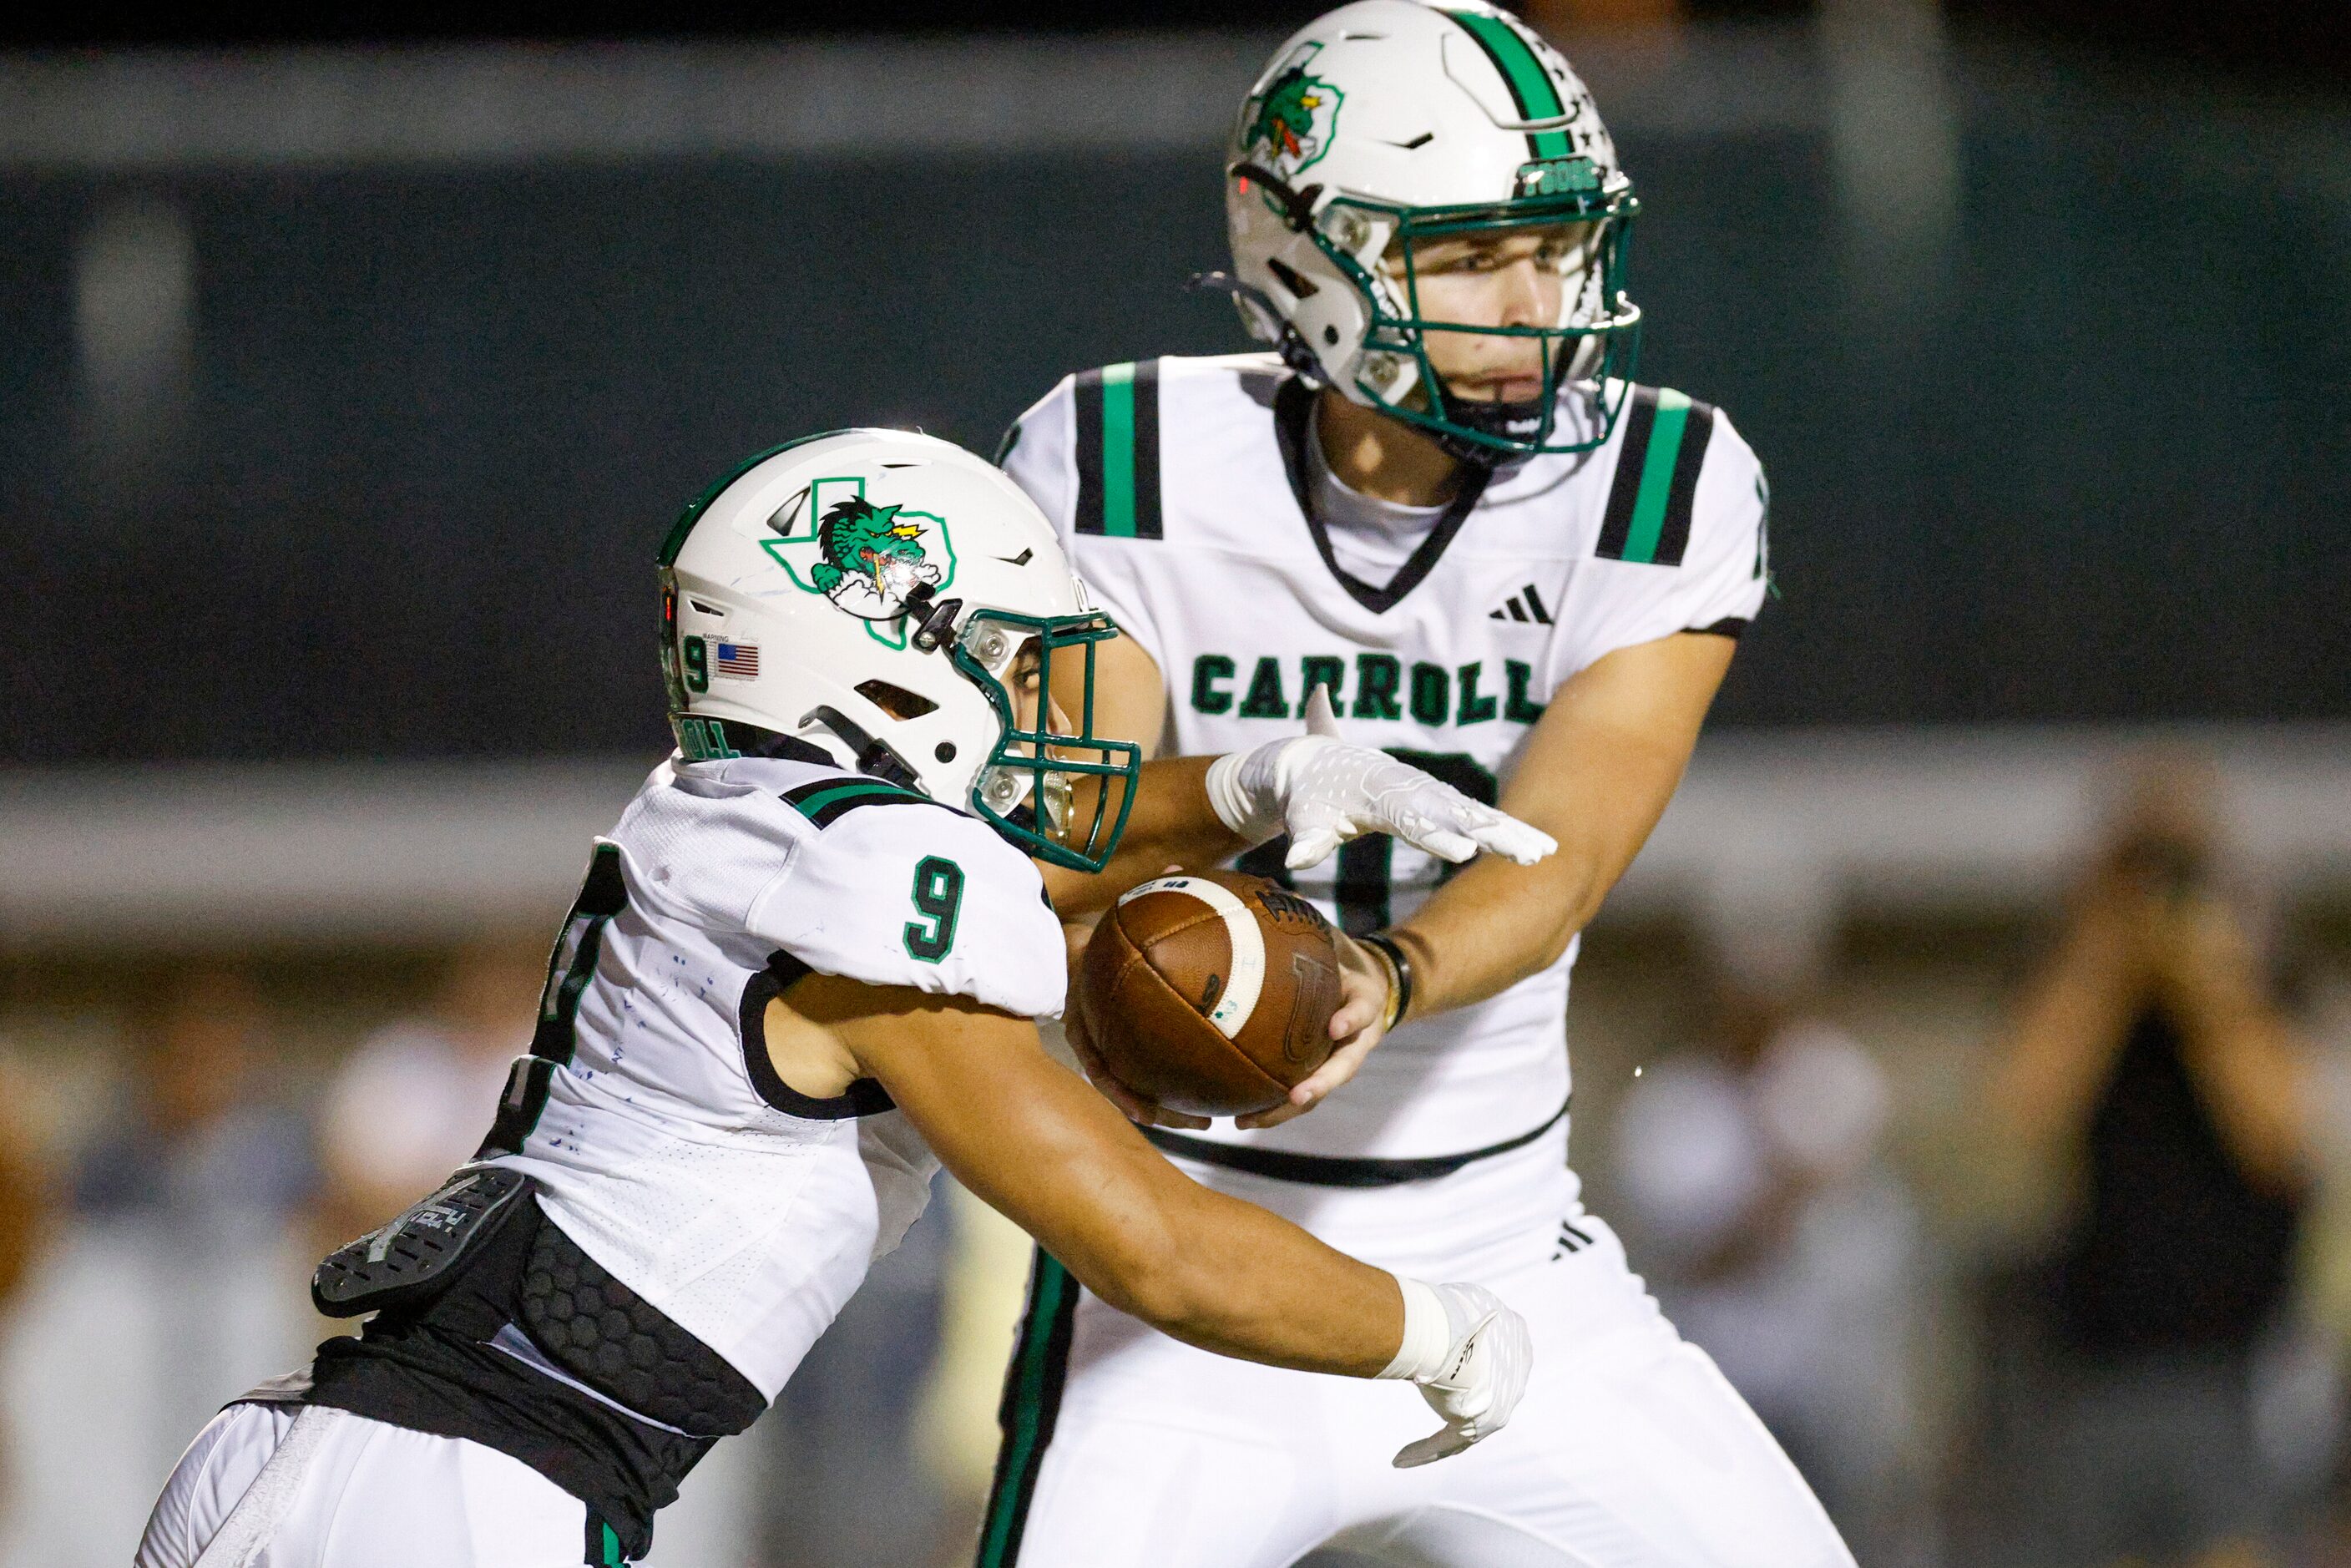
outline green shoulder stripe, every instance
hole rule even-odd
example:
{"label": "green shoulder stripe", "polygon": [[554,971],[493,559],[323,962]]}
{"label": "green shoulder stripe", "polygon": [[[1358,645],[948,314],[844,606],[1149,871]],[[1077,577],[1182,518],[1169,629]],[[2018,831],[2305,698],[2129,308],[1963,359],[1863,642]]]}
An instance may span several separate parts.
{"label": "green shoulder stripe", "polygon": [[1078,483],[1074,524],[1079,534],[1131,538],[1162,538],[1159,395],[1159,361],[1113,364],[1078,375],[1074,386]]}
{"label": "green shoulder stripe", "polygon": [[1697,484],[1714,424],[1715,410],[1671,389],[1635,388],[1623,421],[1614,475],[1595,552],[1600,558],[1678,568],[1687,546]]}
{"label": "green shoulder stripe", "polygon": [[851,810],[863,806],[908,804],[937,806],[940,802],[877,779],[833,779],[801,786],[783,792],[780,798],[821,830]]}

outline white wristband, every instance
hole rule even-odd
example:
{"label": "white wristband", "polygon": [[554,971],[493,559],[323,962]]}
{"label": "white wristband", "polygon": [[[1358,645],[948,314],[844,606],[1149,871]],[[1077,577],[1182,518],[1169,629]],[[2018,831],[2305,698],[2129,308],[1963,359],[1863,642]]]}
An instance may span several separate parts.
{"label": "white wristband", "polygon": [[1403,1338],[1395,1358],[1376,1377],[1382,1379],[1408,1379],[1420,1383],[1440,1375],[1446,1368],[1452,1342],[1452,1332],[1444,1302],[1428,1284],[1400,1275],[1393,1275],[1404,1299],[1405,1317]]}

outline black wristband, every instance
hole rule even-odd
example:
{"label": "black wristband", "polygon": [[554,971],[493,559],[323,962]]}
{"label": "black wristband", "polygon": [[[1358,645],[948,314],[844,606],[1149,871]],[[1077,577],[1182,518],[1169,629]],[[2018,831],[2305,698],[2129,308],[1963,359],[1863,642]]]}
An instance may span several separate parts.
{"label": "black wristband", "polygon": [[1388,957],[1395,975],[1397,999],[1395,1021],[1400,1024],[1408,1018],[1413,994],[1413,972],[1410,961],[1401,946],[1385,932],[1373,932],[1355,939],[1376,948]]}

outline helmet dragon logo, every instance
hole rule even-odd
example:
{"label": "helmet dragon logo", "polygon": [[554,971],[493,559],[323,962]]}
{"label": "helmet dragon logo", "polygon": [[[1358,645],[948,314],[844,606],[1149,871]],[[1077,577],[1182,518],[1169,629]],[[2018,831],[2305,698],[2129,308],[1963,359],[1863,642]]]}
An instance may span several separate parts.
{"label": "helmet dragon logo", "polygon": [[918,587],[944,590],[954,578],[955,559],[944,519],[934,514],[874,503],[865,496],[862,477],[817,478],[806,492],[804,510],[815,522],[808,533],[795,535],[789,530],[803,508],[799,497],[768,525],[780,536],[760,543],[801,591],[823,595],[839,609],[867,622],[870,634],[893,647],[904,645],[905,601]]}
{"label": "helmet dragon logo", "polygon": [[1308,68],[1322,46],[1311,42],[1275,73],[1264,89],[1245,105],[1241,142],[1244,152],[1257,154],[1276,173],[1287,181],[1322,159],[1329,152],[1344,94],[1328,82],[1308,73]]}

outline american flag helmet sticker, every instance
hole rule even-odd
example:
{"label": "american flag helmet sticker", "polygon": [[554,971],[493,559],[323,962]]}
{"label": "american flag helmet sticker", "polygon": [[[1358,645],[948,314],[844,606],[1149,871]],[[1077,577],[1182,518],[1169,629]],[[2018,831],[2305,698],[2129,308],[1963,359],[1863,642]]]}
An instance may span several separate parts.
{"label": "american flag helmet sticker", "polygon": [[756,679],[759,673],[759,650],[756,644],[721,641],[716,643],[715,669],[717,675],[739,679]]}

